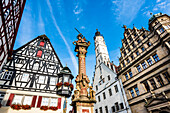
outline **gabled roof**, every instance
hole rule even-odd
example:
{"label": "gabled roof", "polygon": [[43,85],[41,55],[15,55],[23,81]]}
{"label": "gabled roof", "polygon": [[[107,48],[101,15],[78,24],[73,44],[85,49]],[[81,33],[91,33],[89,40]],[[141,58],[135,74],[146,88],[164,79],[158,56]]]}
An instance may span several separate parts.
{"label": "gabled roof", "polygon": [[40,38],[41,39],[47,40],[52,48],[53,51],[56,56],[56,57],[58,60],[62,68],[63,68],[63,66],[60,60],[53,47],[51,43],[49,38],[44,34],[42,35],[41,35],[35,38],[24,45],[13,51],[13,53],[15,53],[20,50],[34,41]]}

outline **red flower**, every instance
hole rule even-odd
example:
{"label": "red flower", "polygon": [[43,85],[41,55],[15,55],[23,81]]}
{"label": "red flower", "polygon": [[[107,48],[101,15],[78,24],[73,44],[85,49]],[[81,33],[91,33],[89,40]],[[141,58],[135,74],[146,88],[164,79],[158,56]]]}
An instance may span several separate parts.
{"label": "red flower", "polygon": [[73,84],[70,84],[71,91],[72,90],[73,90],[74,87]]}
{"label": "red flower", "polygon": [[69,86],[69,82],[64,82],[64,86]]}
{"label": "red flower", "polygon": [[12,104],[11,107],[12,109],[19,110],[21,109],[21,105],[19,104]]}
{"label": "red flower", "polygon": [[22,109],[26,110],[31,109],[31,106],[29,105],[22,105]]}
{"label": "red flower", "polygon": [[60,82],[56,84],[57,87],[61,87],[62,86],[62,82]]}
{"label": "red flower", "polygon": [[41,105],[40,110],[44,110],[44,111],[48,110],[48,106],[42,106]]}
{"label": "red flower", "polygon": [[52,106],[50,107],[49,108],[49,109],[54,111],[58,110],[58,107],[54,107]]}

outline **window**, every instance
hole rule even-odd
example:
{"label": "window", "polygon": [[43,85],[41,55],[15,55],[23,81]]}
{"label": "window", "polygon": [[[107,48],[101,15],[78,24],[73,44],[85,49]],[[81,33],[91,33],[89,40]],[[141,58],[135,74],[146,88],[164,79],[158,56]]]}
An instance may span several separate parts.
{"label": "window", "polygon": [[22,76],[21,82],[22,81],[23,81],[27,82],[29,77],[29,74],[24,73]]}
{"label": "window", "polygon": [[99,108],[100,113],[104,113],[102,111],[102,107]]}
{"label": "window", "polygon": [[130,63],[129,59],[127,59],[127,62]]}
{"label": "window", "polygon": [[144,40],[146,37],[146,35],[141,36],[143,37]]}
{"label": "window", "polygon": [[152,61],[150,57],[149,59],[147,59],[148,64],[151,65],[154,63]]}
{"label": "window", "polygon": [[112,96],[112,91],[110,87],[109,91],[109,95]]}
{"label": "window", "polygon": [[32,96],[25,96],[24,98],[23,105],[31,105],[32,100]]}
{"label": "window", "polygon": [[98,90],[98,86],[96,84],[96,92]]}
{"label": "window", "polygon": [[141,72],[142,71],[140,65],[138,65],[137,68],[138,72]]}
{"label": "window", "polygon": [[138,44],[141,43],[141,40],[139,39],[137,40]]}
{"label": "window", "polygon": [[51,98],[50,105],[51,106],[57,107],[58,101],[58,99],[56,98]]}
{"label": "window", "polygon": [[155,89],[157,88],[156,85],[155,81],[152,79],[150,80],[149,80],[154,90]]}
{"label": "window", "polygon": [[48,106],[49,98],[45,98],[43,97],[42,99],[41,106]]}
{"label": "window", "polygon": [[128,44],[126,40],[125,44],[127,47]]}
{"label": "window", "polygon": [[131,43],[132,39],[132,38],[130,37],[129,39]]}
{"label": "window", "polygon": [[33,69],[36,70],[38,70],[39,66],[39,63],[37,62],[35,62]]}
{"label": "window", "polygon": [[157,54],[156,54],[152,56],[154,58],[155,62],[159,61],[159,58]]}
{"label": "window", "polygon": [[137,57],[139,54],[138,50],[136,53]]}
{"label": "window", "polygon": [[114,87],[115,89],[116,94],[118,92],[118,88],[116,84]]}
{"label": "window", "polygon": [[126,56],[126,52],[124,52],[124,56]]}
{"label": "window", "polygon": [[39,45],[43,47],[44,47],[44,43],[45,45],[44,41],[41,41]]}
{"label": "window", "polygon": [[168,73],[169,72],[164,72],[163,75],[168,82],[169,84],[170,82],[170,77]]}
{"label": "window", "polygon": [[142,65],[143,69],[146,69],[147,67],[147,66],[145,62],[143,62]]}
{"label": "window", "polygon": [[[50,77],[50,85],[56,85],[56,77]],[[67,82],[68,82],[68,81],[67,80]]]}
{"label": "window", "polygon": [[125,63],[123,61],[123,67],[125,67]]}
{"label": "window", "polygon": [[115,106],[112,106],[112,113],[115,112]]}
{"label": "window", "polygon": [[133,75],[131,71],[129,73],[130,77],[134,76]]}
{"label": "window", "polygon": [[126,80],[128,80],[128,75],[126,73],[125,76]]}
{"label": "window", "polygon": [[135,48],[135,44],[133,42],[132,44],[133,48]]}
{"label": "window", "polygon": [[102,80],[102,74],[100,77],[100,80]]}
{"label": "window", "polygon": [[137,35],[135,32],[134,36],[136,37]]}
{"label": "window", "polygon": [[4,92],[0,92],[0,103],[1,103],[6,93]]}
{"label": "window", "polygon": [[134,58],[133,54],[131,57],[132,61]]}
{"label": "window", "polygon": [[139,91],[137,86],[134,88],[137,95],[138,96],[139,95]]}
{"label": "window", "polygon": [[98,96],[98,100],[100,103],[100,96]]}
{"label": "window", "polygon": [[37,57],[41,57],[42,55],[42,51],[40,50],[38,50],[37,55]]}
{"label": "window", "polygon": [[163,30],[165,29],[161,28],[159,29],[160,33],[163,33],[165,31]]}
{"label": "window", "polygon": [[0,77],[1,79],[10,80],[13,74],[13,71],[8,71],[4,72],[1,72],[1,76]]}
{"label": "window", "polygon": [[108,82],[110,79],[110,75],[108,75]]}
{"label": "window", "polygon": [[143,46],[141,49],[144,53],[145,49]]}
{"label": "window", "polygon": [[105,112],[108,113],[108,108],[109,107],[105,106]]}
{"label": "window", "polygon": [[149,42],[146,44],[150,47],[152,44]]}
{"label": "window", "polygon": [[151,91],[150,90],[150,88],[147,81],[146,81],[143,83],[145,87],[147,92]]}
{"label": "window", "polygon": [[99,110],[95,109],[95,113],[98,113],[98,111]]}
{"label": "window", "polygon": [[135,97],[133,89],[131,89],[130,92],[132,97]]}
{"label": "window", "polygon": [[157,80],[160,85],[160,86],[164,86],[163,80],[162,79],[160,75],[156,77]]}
{"label": "window", "polygon": [[106,96],[104,91],[103,96],[103,98],[106,99]]}
{"label": "window", "polygon": [[131,50],[129,47],[128,49],[129,53]]}
{"label": "window", "polygon": [[39,80],[38,83],[44,83],[45,79],[45,76],[39,76]]}
{"label": "window", "polygon": [[117,101],[115,104],[115,106],[117,111],[119,111],[119,106]]}
{"label": "window", "polygon": [[124,109],[124,107],[123,103],[120,103],[120,108],[123,109]]}
{"label": "window", "polygon": [[13,100],[12,104],[20,104],[21,106],[21,103],[23,96],[15,95]]}

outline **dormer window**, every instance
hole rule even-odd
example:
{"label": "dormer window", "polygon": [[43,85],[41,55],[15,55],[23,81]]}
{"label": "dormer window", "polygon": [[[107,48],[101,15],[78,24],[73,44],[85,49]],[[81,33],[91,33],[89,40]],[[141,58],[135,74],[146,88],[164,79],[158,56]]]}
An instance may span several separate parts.
{"label": "dormer window", "polygon": [[163,33],[165,31],[163,30],[165,29],[161,28],[159,29],[160,33]]}
{"label": "dormer window", "polygon": [[37,57],[41,57],[42,55],[42,50],[38,50],[37,55]]}
{"label": "dormer window", "polygon": [[44,47],[45,42],[43,41],[41,41],[39,45],[40,46]]}

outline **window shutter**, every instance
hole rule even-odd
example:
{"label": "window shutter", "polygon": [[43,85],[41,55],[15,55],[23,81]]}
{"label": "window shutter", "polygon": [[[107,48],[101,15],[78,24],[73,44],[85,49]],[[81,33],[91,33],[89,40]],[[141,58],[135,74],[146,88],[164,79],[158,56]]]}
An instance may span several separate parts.
{"label": "window shutter", "polygon": [[7,102],[6,106],[10,106],[12,103],[13,97],[14,99],[14,94],[10,94],[9,98]]}
{"label": "window shutter", "polygon": [[42,55],[42,51],[40,49],[37,53],[37,57],[41,57]]}
{"label": "window shutter", "polygon": [[40,46],[44,47],[44,42],[42,40],[40,43]]}
{"label": "window shutter", "polygon": [[41,106],[42,96],[39,96],[38,102],[37,105],[38,108]]}
{"label": "window shutter", "polygon": [[31,102],[31,107],[35,107],[36,100],[37,96],[33,96],[32,103]]}
{"label": "window shutter", "polygon": [[58,109],[61,109],[61,98],[58,98]]}

